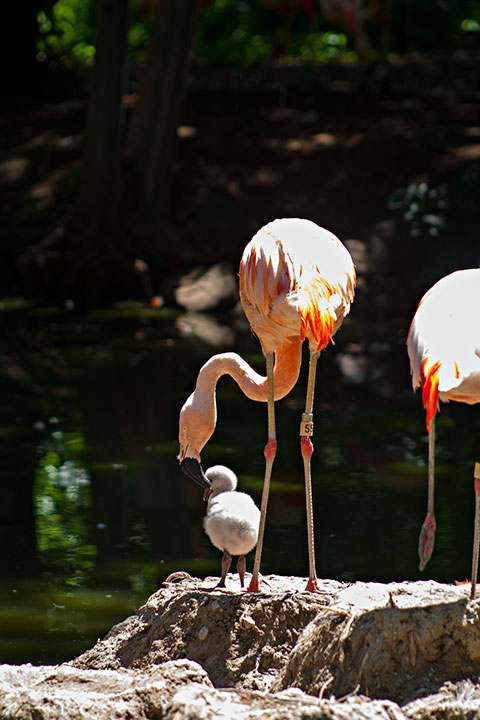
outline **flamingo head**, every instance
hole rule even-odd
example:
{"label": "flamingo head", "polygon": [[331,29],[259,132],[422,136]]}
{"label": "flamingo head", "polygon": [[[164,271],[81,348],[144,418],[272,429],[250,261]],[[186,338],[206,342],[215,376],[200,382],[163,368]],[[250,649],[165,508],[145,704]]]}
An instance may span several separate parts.
{"label": "flamingo head", "polygon": [[423,571],[431,557],[433,552],[435,539],[436,525],[436,521],[434,515],[431,513],[427,513],[423,524],[421,530],[418,543],[418,550],[420,562],[419,565],[419,570]]}
{"label": "flamingo head", "polygon": [[187,400],[181,410],[179,420],[179,439],[180,451],[178,457],[182,471],[191,479],[205,489],[210,489],[211,483],[205,474],[202,467],[200,453],[206,443],[212,435],[215,425],[208,421],[196,402],[195,392]]}

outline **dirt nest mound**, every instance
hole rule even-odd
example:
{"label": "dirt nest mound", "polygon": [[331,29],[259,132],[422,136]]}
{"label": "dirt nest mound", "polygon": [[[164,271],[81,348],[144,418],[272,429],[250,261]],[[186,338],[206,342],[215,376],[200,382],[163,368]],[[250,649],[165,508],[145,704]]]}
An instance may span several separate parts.
{"label": "dirt nest mound", "polygon": [[[478,602],[468,602],[468,586],[447,586],[430,581],[383,584],[375,583],[346,584],[334,581],[322,581],[323,595],[304,592],[305,580],[293,577],[268,576],[264,581],[261,594],[213,591],[216,579],[188,579],[171,584],[152,595],[138,613],[112,629],[109,635],[74,661],[76,667],[101,669],[132,668],[144,670],[173,659],[185,658],[199,663],[207,672],[214,686],[275,691],[296,687],[316,697],[343,696],[352,693],[403,703],[436,690],[446,681],[456,681],[480,674],[480,623]],[[228,587],[235,588],[238,581],[232,577]]]}

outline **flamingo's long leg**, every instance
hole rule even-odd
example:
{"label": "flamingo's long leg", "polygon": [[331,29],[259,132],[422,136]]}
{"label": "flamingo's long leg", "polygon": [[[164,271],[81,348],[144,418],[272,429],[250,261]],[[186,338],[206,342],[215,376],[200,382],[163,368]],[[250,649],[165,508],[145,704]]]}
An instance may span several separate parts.
{"label": "flamingo's long leg", "polygon": [[423,571],[432,555],[434,547],[436,527],[436,522],[434,510],[435,469],[435,418],[433,417],[430,422],[429,434],[428,457],[428,490],[427,513],[421,529],[418,545],[418,550],[420,562],[418,570]]}
{"label": "flamingo's long leg", "polygon": [[475,599],[478,568],[480,537],[480,463],[476,462],[474,471],[475,503],[474,541],[473,548],[471,583],[471,591],[470,595],[471,599]]}
{"label": "flamingo's long leg", "polygon": [[277,447],[275,420],[274,393],[274,382],[273,378],[274,360],[274,353],[266,353],[267,386],[268,437],[264,452],[266,464],[264,481],[261,504],[261,511],[257,543],[252,576],[247,592],[257,592],[259,589],[259,574],[267,509],[272,469]]}
{"label": "flamingo's long leg", "polygon": [[300,428],[301,442],[301,450],[304,466],[307,524],[309,567],[309,577],[306,589],[312,592],[321,592],[318,587],[315,563],[314,534],[313,501],[312,495],[311,472],[311,457],[313,453],[313,445],[311,438],[313,431],[313,405],[317,362],[319,354],[316,350],[310,350],[310,358],[305,408],[305,412],[302,416],[302,420]]}

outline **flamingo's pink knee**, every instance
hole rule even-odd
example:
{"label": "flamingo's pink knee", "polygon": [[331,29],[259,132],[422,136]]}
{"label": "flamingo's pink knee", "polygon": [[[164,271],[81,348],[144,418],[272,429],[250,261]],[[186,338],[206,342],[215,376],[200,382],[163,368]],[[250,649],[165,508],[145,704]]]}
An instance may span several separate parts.
{"label": "flamingo's pink knee", "polygon": [[275,457],[277,448],[277,443],[276,439],[269,439],[264,449],[264,456],[267,461],[273,461]]}
{"label": "flamingo's pink knee", "polygon": [[311,458],[314,450],[313,444],[309,436],[301,436],[301,453],[303,458]]}

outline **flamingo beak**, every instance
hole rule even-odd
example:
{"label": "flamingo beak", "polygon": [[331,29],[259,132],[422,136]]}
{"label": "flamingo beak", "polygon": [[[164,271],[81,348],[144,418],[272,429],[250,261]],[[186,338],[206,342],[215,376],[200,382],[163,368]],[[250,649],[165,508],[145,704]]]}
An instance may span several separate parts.
{"label": "flamingo beak", "polygon": [[204,490],[203,499],[207,503],[212,493],[212,489],[211,488],[207,488]]}
{"label": "flamingo beak", "polygon": [[211,483],[205,475],[201,465],[195,458],[186,457],[181,461],[180,466],[185,475],[208,491],[211,487]]}

